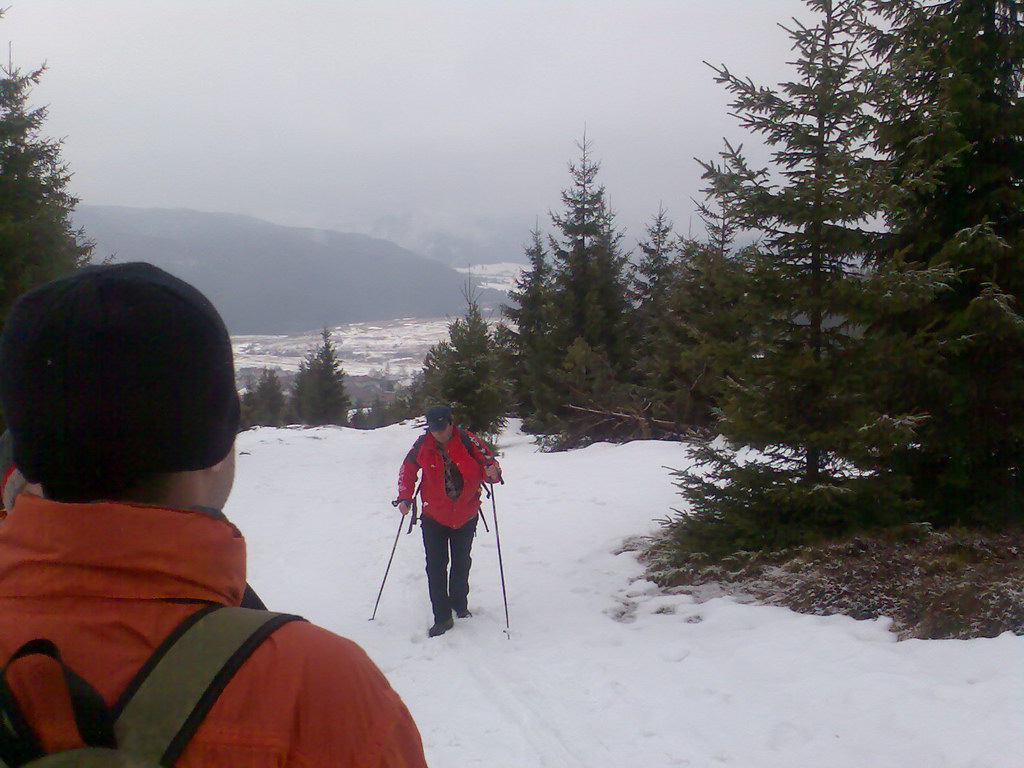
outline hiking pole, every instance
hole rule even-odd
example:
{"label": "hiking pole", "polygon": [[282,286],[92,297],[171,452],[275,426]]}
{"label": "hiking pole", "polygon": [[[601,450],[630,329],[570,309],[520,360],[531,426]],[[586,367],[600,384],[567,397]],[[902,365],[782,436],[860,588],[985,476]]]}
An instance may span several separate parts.
{"label": "hiking pole", "polygon": [[502,590],[506,622],[506,627],[505,634],[511,640],[510,632],[508,606],[507,595],[504,575],[500,541],[500,536],[496,511],[495,493],[492,486],[491,492],[492,510],[492,514],[495,525],[495,530]]}
{"label": "hiking pole", "polygon": [[[410,519],[409,527],[406,533],[410,535],[418,520],[418,516],[416,496],[414,496],[411,506]],[[418,487],[417,492],[418,494]]]}
{"label": "hiking pole", "polygon": [[[482,520],[485,530],[488,534],[490,532],[483,509],[481,508],[479,512],[480,519]],[[484,484],[483,488],[488,498],[492,498],[492,491],[488,484]]]}
{"label": "hiking pole", "polygon": [[369,620],[374,621],[385,583],[388,575],[402,530],[404,522],[404,515],[399,521],[398,530],[396,535],[382,583],[376,600],[373,612]]}
{"label": "hiking pole", "polygon": [[[404,522],[404,514],[399,522],[398,529],[381,586],[375,604],[373,612],[369,620],[374,621],[379,603],[394,556]],[[417,509],[416,500],[419,493],[421,482],[415,489],[411,505],[411,516],[409,528],[407,533],[411,533],[417,519]],[[401,502],[395,501],[391,504],[397,508]]]}

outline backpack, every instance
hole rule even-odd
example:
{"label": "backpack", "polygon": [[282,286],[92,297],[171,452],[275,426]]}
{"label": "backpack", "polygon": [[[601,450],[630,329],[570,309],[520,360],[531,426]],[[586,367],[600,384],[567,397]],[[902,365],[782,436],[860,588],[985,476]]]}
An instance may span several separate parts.
{"label": "backpack", "polygon": [[[47,639],[30,640],[20,647],[0,671],[0,768],[99,768],[152,768],[174,765],[210,708],[236,671],[263,640],[282,625],[301,617],[258,610],[213,605],[202,608],[179,625],[145,663],[111,710],[95,689],[63,662],[55,644]],[[12,662],[29,655],[45,655],[60,664],[70,696],[76,724],[84,747],[46,755],[21,712],[5,677]]]}

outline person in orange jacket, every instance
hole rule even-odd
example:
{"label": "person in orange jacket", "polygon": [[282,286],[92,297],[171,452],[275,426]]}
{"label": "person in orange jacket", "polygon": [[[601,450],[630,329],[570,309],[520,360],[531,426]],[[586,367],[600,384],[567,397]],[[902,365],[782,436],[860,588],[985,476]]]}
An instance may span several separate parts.
{"label": "person in orange jacket", "polygon": [[[13,463],[42,493],[21,492],[0,529],[0,663],[34,637],[54,641],[65,664],[92,685],[108,707],[114,707],[146,660],[183,621],[205,605],[239,606],[246,588],[246,545],[241,533],[221,512],[234,480],[234,443],[240,419],[230,339],[217,310],[195,288],[147,263],[89,266],[25,294],[13,305],[0,338],[0,399],[13,438]],[[356,644],[310,623],[297,621],[284,624],[256,648],[228,682],[177,759],[180,768],[217,765],[330,767],[425,768],[421,738],[408,710],[378,668]],[[45,656],[31,655],[11,661],[5,679],[45,754],[79,747],[83,743],[69,707],[61,666]]]}
{"label": "person in orange jacket", "polygon": [[396,505],[404,516],[411,510],[417,474],[423,473],[419,491],[422,504],[421,526],[425,552],[428,587],[434,622],[427,635],[434,638],[454,627],[452,613],[463,619],[472,615],[468,608],[469,580],[472,544],[479,516],[481,486],[484,481],[492,483],[500,480],[500,465],[476,434],[455,426],[451,409],[446,405],[434,405],[425,412],[427,432],[419,437],[405,458],[400,470]]}

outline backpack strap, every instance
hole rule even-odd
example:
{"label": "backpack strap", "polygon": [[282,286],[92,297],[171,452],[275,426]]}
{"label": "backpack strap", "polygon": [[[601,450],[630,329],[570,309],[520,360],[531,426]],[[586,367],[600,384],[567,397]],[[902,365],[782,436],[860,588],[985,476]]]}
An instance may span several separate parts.
{"label": "backpack strap", "polygon": [[6,680],[7,672],[11,664],[23,657],[36,655],[45,656],[57,662],[61,668],[70,699],[77,729],[83,742],[89,745],[111,748],[115,746],[113,722],[110,712],[99,693],[86,681],[65,664],[55,644],[47,639],[39,638],[24,643],[0,670],[0,766],[18,766],[45,756],[41,746],[34,732],[22,713],[17,701]]}
{"label": "backpack strap", "polygon": [[[472,458],[476,461],[473,451],[474,447],[474,442],[466,431],[462,429],[458,430],[461,440],[469,455]],[[477,463],[480,464],[479,460]]]}
{"label": "backpack strap", "polygon": [[133,681],[122,700],[121,711],[114,726],[118,748],[140,759],[165,766],[173,766],[207,713],[232,677],[256,648],[273,632],[285,623],[302,619],[297,616],[244,608],[213,606],[201,610],[188,619],[158,650]]}
{"label": "backpack strap", "polygon": [[[462,442],[471,458],[478,463],[481,467],[485,467],[495,460],[490,450],[479,437],[465,430],[460,429],[459,434]],[[482,457],[483,461],[477,460],[474,451]]]}
{"label": "backpack strap", "polygon": [[[487,464],[476,459],[474,453],[474,449],[486,459],[493,459],[493,456],[489,456],[480,443],[464,430],[458,430],[463,444],[467,451],[471,459],[475,461],[481,468],[485,468]],[[487,498],[492,498],[492,490],[489,483],[483,483],[482,487]],[[485,528],[487,527],[485,520]]]}

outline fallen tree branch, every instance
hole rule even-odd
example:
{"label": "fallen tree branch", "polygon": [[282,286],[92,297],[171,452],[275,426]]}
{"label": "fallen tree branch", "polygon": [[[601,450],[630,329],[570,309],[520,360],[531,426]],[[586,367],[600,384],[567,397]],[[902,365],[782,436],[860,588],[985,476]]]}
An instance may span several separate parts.
{"label": "fallen tree branch", "polygon": [[578,411],[608,417],[614,417],[629,420],[643,421],[652,424],[665,427],[674,431],[680,431],[675,423],[670,422],[663,420],[651,418],[643,414],[629,413],[619,411],[601,410],[579,406],[572,404],[567,404],[567,408]]}

